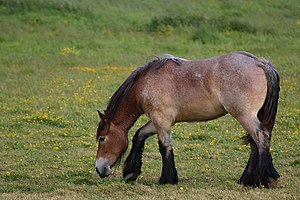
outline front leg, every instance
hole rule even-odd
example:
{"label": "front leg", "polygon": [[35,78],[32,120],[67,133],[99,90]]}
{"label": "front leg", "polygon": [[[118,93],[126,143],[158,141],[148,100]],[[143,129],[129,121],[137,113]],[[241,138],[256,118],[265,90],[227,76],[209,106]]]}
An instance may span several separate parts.
{"label": "front leg", "polygon": [[163,166],[162,167],[162,172],[160,180],[159,179],[160,184],[172,184],[174,185],[178,183],[178,179],[176,167],[175,166],[174,157],[172,145],[171,136],[171,132],[160,132],[158,136],[159,150],[162,157]]}
{"label": "front leg", "polygon": [[151,116],[151,119],[157,131],[158,136],[159,150],[162,157],[162,172],[160,180],[159,178],[159,183],[162,184],[172,184],[174,185],[178,183],[178,179],[176,167],[175,166],[173,150],[172,146],[171,129],[171,125],[174,124],[174,117],[173,115],[174,113],[172,109],[166,109],[165,108],[164,113],[160,112],[153,112]]}
{"label": "front leg", "polygon": [[172,145],[168,144],[162,142],[162,140],[159,140],[159,149],[162,157],[163,165],[162,170],[162,174],[160,180],[159,179],[160,184],[172,184],[174,185],[178,183],[178,177],[176,167],[175,168],[174,156],[173,152]]}
{"label": "front leg", "polygon": [[128,182],[135,181],[140,174],[141,174],[142,160],[142,155],[146,139],[155,134],[156,134],[156,130],[152,122],[150,121],[136,132],[133,138],[132,143],[132,147],[128,157],[127,158],[125,162],[125,166],[123,170],[123,175],[125,182]]}

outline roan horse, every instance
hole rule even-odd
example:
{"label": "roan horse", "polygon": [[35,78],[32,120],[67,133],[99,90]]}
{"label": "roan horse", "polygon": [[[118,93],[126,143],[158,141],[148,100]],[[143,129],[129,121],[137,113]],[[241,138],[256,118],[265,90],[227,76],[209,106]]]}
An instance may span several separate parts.
{"label": "roan horse", "polygon": [[171,56],[154,60],[148,63],[143,67],[136,69],[118,89],[111,98],[104,114],[99,111],[100,121],[96,136],[99,145],[96,157],[96,170],[102,179],[112,174],[112,168],[128,148],[128,131],[142,114],[146,114],[151,119],[135,133],[131,150],[126,160],[123,175],[125,182],[135,181],[141,173],[142,159],[142,153],[146,139],[154,134],[158,135],[159,150],[162,157],[163,164],[161,177],[159,180],[160,184],[178,184],[177,171],[175,167],[171,135],[171,126],[178,122],[208,121],[225,115],[229,113],[238,120],[247,133],[247,139],[251,147],[251,154],[247,165],[239,181],[242,185],[257,187],[261,184],[268,188],[276,181],[279,175],[273,165],[270,149],[270,140],[276,114],[279,95],[279,76],[271,62],[257,57],[247,52],[236,52],[211,58],[191,61]]}

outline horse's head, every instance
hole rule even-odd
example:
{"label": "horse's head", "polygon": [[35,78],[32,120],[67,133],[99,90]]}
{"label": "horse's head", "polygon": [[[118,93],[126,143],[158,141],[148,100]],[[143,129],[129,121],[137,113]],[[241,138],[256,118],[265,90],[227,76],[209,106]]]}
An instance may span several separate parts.
{"label": "horse's head", "polygon": [[98,149],[96,157],[96,170],[100,177],[103,178],[109,176],[112,172],[112,168],[120,159],[122,155],[123,155],[127,148],[128,143],[128,139],[127,134],[110,121],[108,121],[105,115],[98,111],[99,116],[100,120],[97,131],[97,141],[99,142]]}

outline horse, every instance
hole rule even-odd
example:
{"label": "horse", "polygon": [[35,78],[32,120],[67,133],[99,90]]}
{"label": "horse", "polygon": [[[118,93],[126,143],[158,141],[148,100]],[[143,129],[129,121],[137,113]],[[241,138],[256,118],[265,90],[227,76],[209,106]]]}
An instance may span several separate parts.
{"label": "horse", "polygon": [[123,176],[125,182],[134,182],[141,173],[143,148],[148,137],[157,134],[160,153],[162,157],[162,171],[159,184],[178,184],[178,178],[177,171],[175,167],[174,156],[172,145],[171,128],[177,122],[195,122],[212,120],[223,116],[228,113],[236,119],[246,131],[246,138],[251,147],[250,157],[243,173],[238,182],[243,185],[251,187],[259,187],[261,184],[268,189],[280,177],[273,164],[270,148],[270,141],[277,111],[280,86],[280,77],[272,62],[249,53],[241,51],[198,60],[188,60],[170,55],[162,57],[157,57],[143,66],[136,69],[123,83],[112,96],[104,113],[97,110],[100,118],[95,139],[99,142],[96,157],[96,170],[101,178],[107,177],[112,173],[112,169],[118,162],[128,147],[128,132],[140,116],[144,114],[149,117],[149,121],[136,132],[132,140],[132,147],[124,165]]}

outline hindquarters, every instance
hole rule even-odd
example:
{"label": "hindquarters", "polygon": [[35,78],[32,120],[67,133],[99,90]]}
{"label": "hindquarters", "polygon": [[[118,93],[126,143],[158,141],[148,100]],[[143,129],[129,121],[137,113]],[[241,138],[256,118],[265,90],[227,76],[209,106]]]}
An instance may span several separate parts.
{"label": "hindquarters", "polygon": [[[277,182],[276,180],[280,177],[276,169],[275,169],[270,151],[270,146],[272,131],[274,126],[277,110],[279,95],[280,86],[280,82],[279,75],[275,68],[271,62],[265,62],[264,64],[259,66],[264,70],[266,76],[267,82],[267,93],[265,101],[263,105],[259,111],[257,115],[259,122],[259,131],[257,132],[258,138],[248,135],[247,140],[251,146],[251,155],[246,168],[240,180],[244,185],[252,185],[253,177],[257,177],[258,181],[267,188],[276,186]],[[258,171],[256,175],[253,176],[253,172]]]}
{"label": "hindquarters", "polygon": [[248,63],[253,63],[253,67],[245,67],[239,70],[244,74],[238,74],[231,80],[226,83],[224,87],[228,87],[228,85],[235,85],[235,94],[231,93],[227,94],[223,92],[222,97],[225,109],[234,117],[239,121],[248,134],[247,139],[251,146],[251,154],[246,168],[240,180],[240,183],[250,186],[257,187],[261,183],[267,188],[271,187],[275,181],[279,176],[274,166],[270,152],[270,145],[271,133],[274,125],[277,109],[279,93],[279,76],[274,67],[270,62],[255,57],[247,53],[243,53],[239,56],[241,60],[246,58]]}

